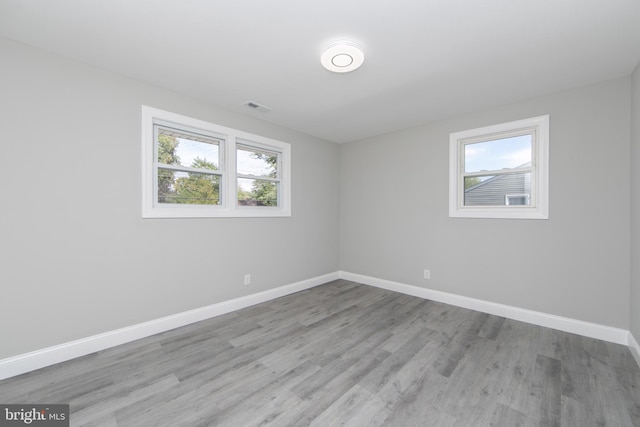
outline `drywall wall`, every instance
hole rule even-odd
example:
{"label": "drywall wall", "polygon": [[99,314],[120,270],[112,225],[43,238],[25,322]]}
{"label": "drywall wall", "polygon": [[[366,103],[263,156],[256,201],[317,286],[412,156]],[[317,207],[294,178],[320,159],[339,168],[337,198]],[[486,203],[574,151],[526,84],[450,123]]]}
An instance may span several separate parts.
{"label": "drywall wall", "polygon": [[[202,102],[21,45],[5,39],[0,39],[0,108],[3,142],[0,163],[3,179],[0,231],[2,252],[0,314],[0,355],[1,359],[261,291],[338,271],[338,146],[249,117],[214,108]],[[292,144],[292,218],[141,219],[141,108],[143,104],[287,142]],[[253,285],[243,286],[243,274],[251,273]]]}
{"label": "drywall wall", "polygon": [[632,75],[631,88],[632,101],[631,110],[631,162],[632,166],[631,183],[631,295],[630,302],[631,324],[630,330],[637,342],[640,342],[640,63]]}
{"label": "drywall wall", "polygon": [[[625,329],[629,328],[629,244],[630,110],[629,77],[542,97],[340,146],[341,178],[341,270],[537,311]],[[550,114],[550,218],[546,221],[448,218],[448,146],[450,133],[545,114]],[[423,269],[431,269],[431,280],[423,279]]]}

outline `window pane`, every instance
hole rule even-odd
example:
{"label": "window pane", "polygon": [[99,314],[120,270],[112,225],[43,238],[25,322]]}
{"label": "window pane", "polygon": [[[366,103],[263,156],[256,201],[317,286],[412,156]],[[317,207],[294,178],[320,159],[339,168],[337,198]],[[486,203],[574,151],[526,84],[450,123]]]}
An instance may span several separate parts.
{"label": "window pane", "polygon": [[496,177],[494,176],[474,176],[470,177],[465,177],[464,179],[465,187],[464,185],[465,191],[477,185],[478,185],[488,179],[492,179]]}
{"label": "window pane", "polygon": [[219,141],[215,139],[200,135],[188,133],[166,128],[158,127],[158,162],[164,164],[215,170],[219,169]]}
{"label": "window pane", "polygon": [[245,206],[259,206],[278,207],[278,190],[279,186],[277,182],[255,179],[238,178],[238,192],[237,197],[238,205]]}
{"label": "window pane", "polygon": [[278,154],[270,152],[262,151],[256,149],[240,146],[237,150],[237,173],[243,175],[250,175],[258,177],[277,177],[277,172]]}
{"label": "window pane", "polygon": [[464,147],[464,158],[465,172],[471,172],[499,170],[508,169],[530,165],[532,158],[532,135],[525,135],[482,142],[465,144]]}
{"label": "window pane", "polygon": [[[531,182],[531,173],[515,173],[491,176],[473,177],[465,177],[464,206],[499,206],[525,204],[530,206]],[[507,204],[507,195],[511,196]]]}
{"label": "window pane", "polygon": [[530,198],[529,194],[520,194],[516,195],[507,195],[505,196],[505,200],[506,204],[512,206],[523,206],[530,205]]}
{"label": "window pane", "polygon": [[158,168],[158,203],[164,203],[210,205],[220,205],[220,176],[216,175],[192,172],[188,173]]}

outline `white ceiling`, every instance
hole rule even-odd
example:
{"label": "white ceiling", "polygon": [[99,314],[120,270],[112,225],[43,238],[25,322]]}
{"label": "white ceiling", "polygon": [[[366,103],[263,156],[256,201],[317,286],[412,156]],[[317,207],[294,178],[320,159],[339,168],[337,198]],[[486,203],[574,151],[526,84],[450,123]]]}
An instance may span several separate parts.
{"label": "white ceiling", "polygon": [[[481,109],[630,74],[640,59],[640,0],[0,0],[0,35],[5,37],[204,100],[210,103],[335,142],[347,142]],[[328,43],[346,37],[360,44],[366,54],[364,65],[350,74],[332,74],[320,65],[320,54]],[[272,111],[261,114],[242,105],[249,100],[268,106]]]}

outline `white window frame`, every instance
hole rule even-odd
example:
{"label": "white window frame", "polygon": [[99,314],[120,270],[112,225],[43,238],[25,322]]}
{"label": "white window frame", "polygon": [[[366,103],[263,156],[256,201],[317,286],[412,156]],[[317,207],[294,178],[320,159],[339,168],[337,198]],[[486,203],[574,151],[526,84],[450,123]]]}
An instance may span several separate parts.
{"label": "white window frame", "polygon": [[[516,121],[451,133],[449,141],[449,216],[457,218],[500,218],[523,219],[549,219],[549,178],[548,156],[549,144],[549,116],[545,115]],[[531,172],[531,184],[530,205],[478,206],[464,206],[464,180],[465,176],[464,159],[464,148],[467,144],[500,139],[522,134],[532,134],[532,161],[530,167],[509,170],[509,173],[518,172]],[[482,174],[488,176],[506,174],[502,169],[495,171],[482,171]]]}
{"label": "white window frame", "polygon": [[[220,217],[291,217],[291,144],[174,113],[143,105],[142,110],[142,218],[197,218]],[[156,146],[154,124],[166,125],[189,132],[200,132],[220,140],[220,161],[219,170],[214,173],[221,177],[219,205],[200,205],[157,203],[157,177]],[[254,206],[238,206],[237,199],[236,146],[240,145],[278,154],[278,175],[275,179],[279,185],[278,207]],[[264,179],[262,176],[255,179]]]}

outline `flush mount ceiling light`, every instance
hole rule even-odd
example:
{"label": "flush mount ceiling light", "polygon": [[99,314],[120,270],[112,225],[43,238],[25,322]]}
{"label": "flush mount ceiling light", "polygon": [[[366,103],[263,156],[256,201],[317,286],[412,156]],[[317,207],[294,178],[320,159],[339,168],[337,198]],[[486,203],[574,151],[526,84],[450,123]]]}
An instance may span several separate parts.
{"label": "flush mount ceiling light", "polygon": [[360,67],[364,61],[364,54],[357,44],[350,41],[338,41],[331,44],[321,56],[321,63],[327,70],[338,73],[344,73],[353,71]]}

